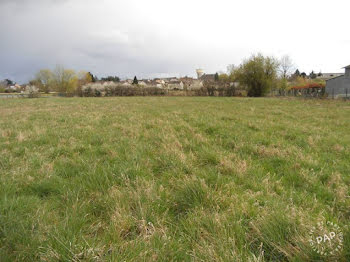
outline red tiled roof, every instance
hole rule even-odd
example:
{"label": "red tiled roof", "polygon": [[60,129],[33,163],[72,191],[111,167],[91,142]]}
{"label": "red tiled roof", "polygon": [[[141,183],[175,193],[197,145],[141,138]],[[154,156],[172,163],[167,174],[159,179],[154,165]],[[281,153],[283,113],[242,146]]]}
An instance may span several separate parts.
{"label": "red tiled roof", "polygon": [[314,83],[312,84],[308,84],[304,86],[294,86],[290,88],[292,89],[301,89],[316,88],[323,88],[326,86],[323,84]]}

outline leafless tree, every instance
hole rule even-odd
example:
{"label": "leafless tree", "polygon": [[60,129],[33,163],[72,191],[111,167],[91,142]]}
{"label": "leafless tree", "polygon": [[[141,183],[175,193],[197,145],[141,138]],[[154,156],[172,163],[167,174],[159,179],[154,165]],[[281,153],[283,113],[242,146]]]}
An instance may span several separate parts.
{"label": "leafless tree", "polygon": [[232,74],[235,68],[235,65],[233,64],[229,64],[227,67],[227,74],[230,75]]}
{"label": "leafless tree", "polygon": [[281,75],[285,80],[293,71],[295,67],[291,58],[287,55],[286,55],[282,57],[279,62],[279,67]]}

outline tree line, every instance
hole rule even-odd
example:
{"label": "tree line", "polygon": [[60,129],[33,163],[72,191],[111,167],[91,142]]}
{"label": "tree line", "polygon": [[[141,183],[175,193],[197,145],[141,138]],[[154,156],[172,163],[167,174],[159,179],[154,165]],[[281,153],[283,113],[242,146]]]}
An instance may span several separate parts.
{"label": "tree line", "polygon": [[239,66],[229,65],[227,69],[227,73],[223,73],[219,75],[218,79],[215,77],[216,82],[225,84],[229,82],[234,83],[239,83],[240,89],[245,89],[248,96],[257,97],[266,95],[272,90],[286,91],[296,86],[302,86],[316,84],[325,85],[325,81],[316,77],[321,75],[321,73],[315,74],[313,70],[308,76],[306,73],[300,73],[297,68],[294,74],[295,66],[292,60],[289,56],[283,56],[280,60],[272,56],[264,56],[261,54],[256,54],[243,61]]}
{"label": "tree line", "polygon": [[[84,71],[77,72],[71,69],[66,69],[62,66],[58,66],[53,70],[47,69],[43,69],[36,73],[35,78],[28,83],[35,86],[40,90],[38,91],[46,93],[53,92],[57,92],[63,94],[75,94],[80,92],[82,87],[87,84],[92,83],[99,81],[99,79],[90,72]],[[116,82],[116,83],[120,82],[120,78],[116,76],[109,76],[101,79],[101,81]]]}
{"label": "tree line", "polygon": [[35,77],[29,84],[34,85],[42,92],[48,93],[52,91],[58,92],[64,94],[68,94],[73,93],[79,88],[88,83],[95,82],[95,77],[89,72],[84,71],[78,72],[70,69],[66,69],[61,66],[56,66],[56,68],[52,71],[48,69],[43,69],[38,72]]}
{"label": "tree line", "polygon": [[[254,97],[264,96],[272,90],[287,90],[294,86],[301,86],[316,82],[324,81],[317,79],[317,75],[313,72],[308,76],[304,73],[300,73],[298,69],[293,73],[295,69],[292,59],[288,56],[284,56],[280,59],[270,56],[265,56],[261,54],[257,54],[245,59],[239,66],[229,65],[227,68],[227,73],[216,73],[213,80],[204,82],[204,87],[196,91],[196,95],[218,95],[223,96],[244,95],[242,92],[238,92],[237,89],[246,91],[245,95]],[[82,88],[90,83],[97,82],[98,78],[91,73],[85,71],[77,72],[70,69],[66,69],[61,66],[57,66],[54,70],[44,69],[38,72],[30,83],[38,87],[41,92],[47,93],[53,91],[66,95],[83,94]],[[119,83],[121,79],[116,76],[110,76],[100,79],[104,81]],[[112,94],[126,93],[123,88],[120,88]],[[136,75],[133,81],[133,85],[139,85]]]}

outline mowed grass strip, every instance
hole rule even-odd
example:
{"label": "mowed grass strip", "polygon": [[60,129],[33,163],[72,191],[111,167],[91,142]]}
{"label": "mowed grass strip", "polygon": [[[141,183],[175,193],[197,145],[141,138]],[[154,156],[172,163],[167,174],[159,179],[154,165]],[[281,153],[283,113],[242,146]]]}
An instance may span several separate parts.
{"label": "mowed grass strip", "polygon": [[[335,261],[350,261],[350,200],[349,196],[350,168],[350,104],[340,101],[189,97],[124,97],[120,98],[92,98],[10,99],[0,101],[0,261]],[[320,221],[337,222],[344,234],[343,250],[335,257],[324,257],[313,251],[309,243],[309,230]]]}

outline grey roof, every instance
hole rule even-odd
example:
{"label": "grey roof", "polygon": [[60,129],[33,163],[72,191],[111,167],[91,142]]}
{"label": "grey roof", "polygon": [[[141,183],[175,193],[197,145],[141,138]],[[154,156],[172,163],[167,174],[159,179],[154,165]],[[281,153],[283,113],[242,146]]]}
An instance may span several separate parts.
{"label": "grey roof", "polygon": [[324,77],[337,76],[344,74],[342,73],[321,73],[321,76],[319,76],[317,73],[317,77]]}
{"label": "grey roof", "polygon": [[340,77],[344,77],[344,73],[343,75],[337,76],[326,80],[326,82]]}
{"label": "grey roof", "polygon": [[343,67],[345,69],[350,69],[350,65]]}
{"label": "grey roof", "polygon": [[205,74],[201,76],[200,79],[203,80],[214,80],[215,78],[215,74]]}

